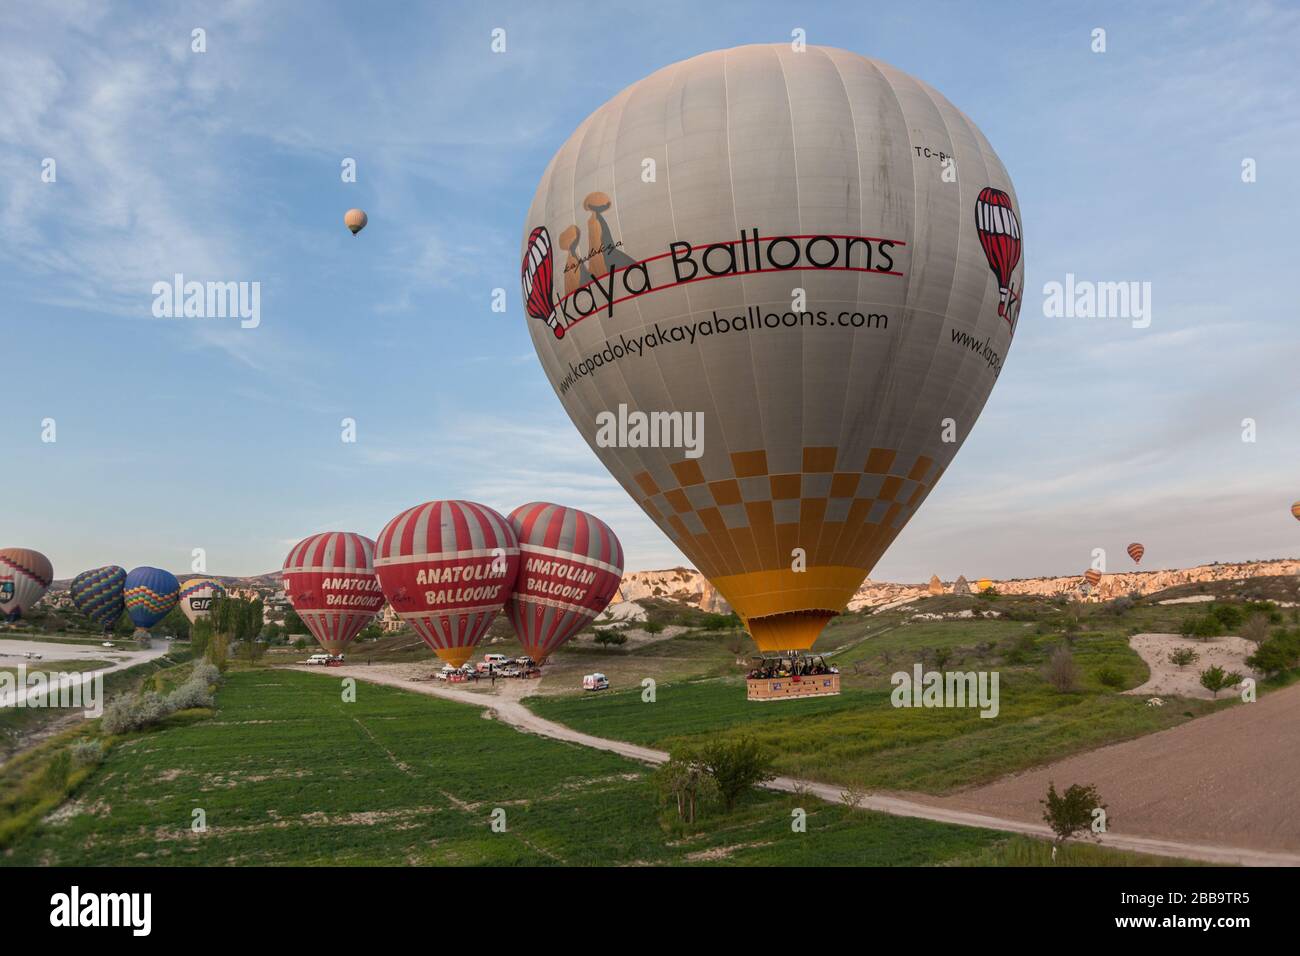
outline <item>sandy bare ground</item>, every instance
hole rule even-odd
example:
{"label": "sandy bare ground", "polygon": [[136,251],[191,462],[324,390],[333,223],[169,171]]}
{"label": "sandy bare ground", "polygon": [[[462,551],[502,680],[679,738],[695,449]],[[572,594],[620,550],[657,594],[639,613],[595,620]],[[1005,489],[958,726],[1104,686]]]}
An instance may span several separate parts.
{"label": "sandy bare ground", "polygon": [[[490,709],[490,714],[519,730],[619,754],[654,766],[668,759],[668,753],[626,742],[593,736],[537,716],[519,701],[523,696],[535,693],[537,681],[499,680],[497,692],[434,681],[411,681],[411,667],[422,673],[429,669],[427,663],[329,668],[299,666],[294,669],[340,678],[350,676],[358,680],[383,684]],[[1224,864],[1263,866],[1300,866],[1300,849],[1292,841],[1282,853],[1276,845],[1261,847],[1224,840],[1224,846],[1204,842],[1205,823],[1184,839],[1167,839],[1134,823],[1121,831],[1108,833],[1099,842],[1117,849]],[[871,794],[857,804],[861,809],[1048,838],[1051,832],[1041,821],[1041,807],[1026,816],[1000,815],[942,800]],[[767,785],[770,789],[807,795],[830,802],[843,802],[843,789],[836,786],[780,776]],[[1247,775],[1229,796],[1235,798],[1256,784]],[[1293,761],[1286,775],[1292,786],[1300,774],[1300,765]],[[1102,786],[1102,796],[1110,802],[1112,813],[1120,813],[1119,802]],[[1294,751],[1298,714],[1290,713],[1292,732],[1290,748]],[[1300,693],[1292,694],[1291,709],[1300,711]],[[1193,722],[1197,724],[1236,713],[1232,711]],[[1274,809],[1291,806],[1284,800],[1273,804]],[[1045,781],[1034,799],[1047,791]],[[1199,768],[1200,760],[1194,752],[1192,762]],[[994,803],[982,803],[978,805],[988,810]],[[1236,710],[1260,708],[1262,703]],[[1290,690],[1300,692],[1300,684]]]}
{"label": "sandy bare ground", "polygon": [[945,798],[907,795],[936,806],[980,811],[1020,821],[1041,820],[1041,800],[1052,780],[1060,791],[1074,783],[1095,784],[1109,810],[1113,838],[1136,834],[1173,842],[1196,841],[1266,853],[1289,865],[1300,865],[1300,819],[1295,796],[1300,784],[1300,684],[1264,696],[1256,703],[1243,704],[1166,730],[1075,756]]}
{"label": "sandy bare ground", "polygon": [[[159,657],[168,652],[169,646],[157,646],[147,649],[121,647],[107,648],[89,645],[76,645],[48,642],[0,639],[0,666],[11,667],[24,666],[28,674],[57,670],[59,661],[96,660],[113,662],[108,667],[93,671],[75,673],[66,682],[68,686],[83,684],[98,675],[103,675]],[[17,705],[17,694],[22,693],[25,705],[33,702],[44,694],[40,688],[26,688],[0,694],[0,707],[8,707]],[[42,655],[42,660],[29,660],[24,657],[27,652]]]}
{"label": "sandy bare ground", "polygon": [[[1211,700],[1215,695],[1200,684],[1200,672],[1217,664],[1227,673],[1235,672],[1245,677],[1260,677],[1245,662],[1245,658],[1254,653],[1256,645],[1239,637],[1231,636],[1205,640],[1191,640],[1170,634],[1145,633],[1132,636],[1128,643],[1146,662],[1151,672],[1147,683],[1123,693],[1148,697],[1179,696]],[[1174,650],[1188,648],[1199,656],[1199,660],[1181,668],[1169,662],[1169,656]],[[1227,696],[1232,691],[1219,691],[1219,697]]]}

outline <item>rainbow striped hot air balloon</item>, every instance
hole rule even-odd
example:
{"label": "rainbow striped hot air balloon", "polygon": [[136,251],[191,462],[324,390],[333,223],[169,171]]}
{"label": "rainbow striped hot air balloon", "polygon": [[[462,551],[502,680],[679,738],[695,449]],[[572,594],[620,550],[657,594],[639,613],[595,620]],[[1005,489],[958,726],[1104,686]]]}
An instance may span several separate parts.
{"label": "rainbow striped hot air balloon", "polygon": [[444,661],[458,667],[465,663],[512,592],[519,565],[519,543],[509,521],[489,507],[465,500],[428,501],[396,516],[384,527],[377,540],[375,566],[384,594],[394,609]]}
{"label": "rainbow striped hot air balloon", "polygon": [[305,538],[290,551],[283,566],[283,586],[287,597],[296,612],[324,650],[335,657],[341,655],[347,646],[383,607],[384,600],[374,568],[375,542],[354,532],[320,532]]}
{"label": "rainbow striped hot air balloon", "polygon": [[124,590],[127,574],[123,568],[116,566],[106,566],[82,572],[71,583],[71,597],[76,607],[91,621],[107,631],[112,629],[120,619],[125,609]]}
{"label": "rainbow striped hot air balloon", "polygon": [[1144,546],[1140,543],[1135,542],[1128,545],[1127,552],[1134,563],[1140,563],[1145,551]]}
{"label": "rainbow striped hot air balloon", "polygon": [[169,572],[156,568],[144,566],[133,569],[127,576],[124,588],[124,596],[127,613],[138,631],[147,630],[159,622],[178,605],[180,587],[177,578]]}
{"label": "rainbow striped hot air balloon", "polygon": [[623,574],[623,555],[620,542],[606,523],[583,511],[545,502],[535,502],[517,507],[508,517],[519,543],[520,570],[505,610],[525,651],[539,664],[604,610],[618,589]]}
{"label": "rainbow striped hot air balloon", "polygon": [[210,579],[195,578],[187,580],[181,585],[179,597],[179,606],[191,625],[201,617],[207,616],[211,609],[214,598],[224,596],[226,592],[220,583]]}
{"label": "rainbow striped hot air balloon", "polygon": [[24,548],[7,548],[0,551],[0,618],[11,622],[20,619],[38,602],[48,589],[53,579],[53,567],[48,558],[39,552]]}

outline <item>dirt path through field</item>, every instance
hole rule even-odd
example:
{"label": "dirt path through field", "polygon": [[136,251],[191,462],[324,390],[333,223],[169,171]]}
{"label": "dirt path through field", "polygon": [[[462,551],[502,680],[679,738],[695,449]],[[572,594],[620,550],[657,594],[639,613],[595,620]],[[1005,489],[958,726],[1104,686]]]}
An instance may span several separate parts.
{"label": "dirt path through field", "polygon": [[[412,676],[429,672],[429,664],[337,667],[293,666],[295,670],[340,678],[345,677],[399,688],[490,709],[498,719],[522,731],[619,754],[633,760],[654,765],[666,761],[668,753],[622,741],[597,737],[540,717],[521,703],[522,696],[536,692],[532,682],[513,680],[499,681],[496,693],[471,685],[450,686],[437,681],[411,680]],[[1123,833],[1108,833],[1098,842],[1117,849],[1224,864],[1263,866],[1300,866],[1300,852],[1273,852],[1255,847],[1222,846],[1133,835],[1135,828],[1126,827]],[[1051,834],[1038,813],[1029,819],[995,816],[964,806],[948,805],[939,798],[914,798],[871,794],[860,800],[859,808],[897,815],[1049,838]],[[829,802],[842,802],[842,787],[778,776],[766,786],[777,791],[807,794]],[[1045,781],[1039,794],[1046,793]]]}

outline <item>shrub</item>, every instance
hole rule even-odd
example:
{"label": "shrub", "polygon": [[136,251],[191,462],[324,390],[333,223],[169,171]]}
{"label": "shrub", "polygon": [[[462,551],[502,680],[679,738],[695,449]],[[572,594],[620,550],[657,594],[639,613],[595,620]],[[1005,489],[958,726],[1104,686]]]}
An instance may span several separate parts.
{"label": "shrub", "polygon": [[1199,660],[1199,654],[1190,648],[1181,648],[1169,654],[1169,661],[1179,667],[1180,669]]}
{"label": "shrub", "polygon": [[1071,652],[1066,647],[1060,647],[1053,653],[1044,671],[1044,678],[1052,687],[1061,692],[1067,692],[1073,690],[1076,685],[1078,677],[1078,670]]}
{"label": "shrub", "polygon": [[166,704],[170,712],[194,708],[211,707],[214,701],[206,683],[190,680],[175,689],[166,699]]}
{"label": "shrub", "polygon": [[1239,626],[1243,618],[1242,612],[1236,607],[1232,605],[1218,605],[1212,603],[1209,609],[1209,616],[1215,618],[1223,629],[1232,630]]}
{"label": "shrub", "polygon": [[727,812],[731,811],[742,794],[753,786],[771,779],[774,775],[770,769],[774,757],[751,737],[743,737],[733,740],[723,740],[712,743],[699,750],[699,761],[717,786],[717,790]]}
{"label": "shrub", "polygon": [[1112,688],[1117,688],[1122,686],[1125,682],[1123,674],[1117,669],[1109,665],[1104,665],[1097,670],[1095,675],[1098,681],[1104,686]]}
{"label": "shrub", "polygon": [[71,761],[75,767],[82,767],[99,763],[103,758],[104,754],[103,747],[99,740],[90,739],[76,741],[70,748]]}

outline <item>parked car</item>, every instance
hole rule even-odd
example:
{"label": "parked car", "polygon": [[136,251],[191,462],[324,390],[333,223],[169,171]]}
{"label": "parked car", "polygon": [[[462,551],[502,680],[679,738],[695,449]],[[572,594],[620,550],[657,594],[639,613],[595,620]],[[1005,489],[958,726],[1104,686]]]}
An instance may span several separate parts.
{"label": "parked car", "polygon": [[596,691],[609,689],[610,685],[606,676],[602,673],[586,674],[583,679],[583,689],[587,691]]}
{"label": "parked car", "polygon": [[445,664],[442,668],[434,674],[435,679],[446,681],[450,678],[452,674],[456,674],[463,673],[462,669],[449,664]]}
{"label": "parked car", "polygon": [[331,659],[331,655],[324,653],[311,654],[304,663],[311,665],[327,665]]}
{"label": "parked car", "polygon": [[114,642],[104,641],[101,646],[111,648],[115,646]]}
{"label": "parked car", "polygon": [[534,669],[537,666],[534,660],[528,655],[522,655],[514,658],[514,663],[516,664],[526,671]]}
{"label": "parked car", "polygon": [[481,674],[486,674],[490,668],[499,671],[501,667],[512,663],[512,659],[505,655],[497,653],[489,653],[484,655],[483,660],[474,665],[477,671]]}

